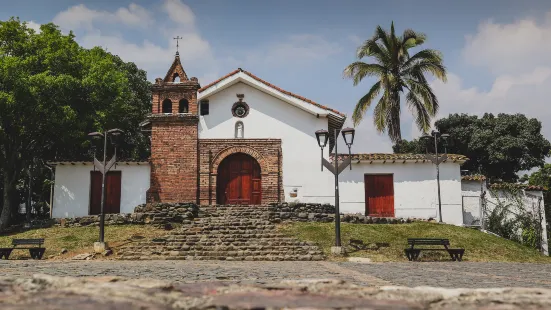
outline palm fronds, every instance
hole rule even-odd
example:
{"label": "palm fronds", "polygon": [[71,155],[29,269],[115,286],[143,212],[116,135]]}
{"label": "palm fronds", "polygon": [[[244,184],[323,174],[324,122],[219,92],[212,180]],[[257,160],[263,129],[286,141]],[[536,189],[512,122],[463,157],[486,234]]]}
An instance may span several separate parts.
{"label": "palm fronds", "polygon": [[[369,92],[357,102],[352,117],[355,127],[359,124],[374,100],[382,93],[374,109],[374,122],[376,129],[380,132],[386,132],[393,142],[401,140],[400,120],[401,104],[401,94],[405,92],[406,103],[413,114],[418,128],[423,131],[427,131],[430,127],[432,119],[438,111],[439,103],[424,75],[429,74],[445,82],[446,78],[446,71],[441,53],[431,49],[424,49],[410,56],[409,50],[425,43],[426,35],[407,28],[401,36],[396,36],[393,21],[389,32],[380,26],[376,27],[374,35],[360,46],[356,53],[358,60],[347,66],[343,72],[343,77],[352,79],[355,87],[366,77],[377,77],[378,81],[370,88]],[[365,58],[369,58],[373,61],[369,63],[361,61]]]}

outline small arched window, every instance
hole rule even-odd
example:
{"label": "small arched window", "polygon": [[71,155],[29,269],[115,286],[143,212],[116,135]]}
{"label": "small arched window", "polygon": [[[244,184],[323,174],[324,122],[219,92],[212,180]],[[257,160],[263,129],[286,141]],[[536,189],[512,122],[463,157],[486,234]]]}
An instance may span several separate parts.
{"label": "small arched window", "polygon": [[180,83],[180,78],[178,74],[179,73],[174,73],[173,78],[173,82],[176,83]]}
{"label": "small arched window", "polygon": [[244,138],[244,126],[243,122],[239,121],[235,123],[235,138]]}
{"label": "small arched window", "polygon": [[189,109],[189,105],[187,100],[185,99],[181,99],[179,102],[179,113],[188,113]]}
{"label": "small arched window", "polygon": [[165,99],[162,104],[162,113],[168,114],[172,113],[172,101],[169,99]]}

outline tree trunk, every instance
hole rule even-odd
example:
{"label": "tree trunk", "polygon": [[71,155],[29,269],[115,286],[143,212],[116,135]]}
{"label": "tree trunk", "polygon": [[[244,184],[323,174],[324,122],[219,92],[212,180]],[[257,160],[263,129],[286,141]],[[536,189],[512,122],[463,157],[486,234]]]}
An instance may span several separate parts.
{"label": "tree trunk", "polygon": [[26,206],[26,217],[27,225],[29,225],[30,227],[31,219],[32,197],[32,175],[33,177],[32,170],[32,165],[31,165],[28,170],[28,192]]}
{"label": "tree trunk", "polygon": [[14,197],[14,193],[16,192],[15,182],[14,171],[8,171],[11,169],[7,169],[4,171],[3,182],[3,187],[4,185],[2,196],[3,203],[3,207],[0,216],[0,231],[2,231],[9,227],[11,219],[13,206]]}

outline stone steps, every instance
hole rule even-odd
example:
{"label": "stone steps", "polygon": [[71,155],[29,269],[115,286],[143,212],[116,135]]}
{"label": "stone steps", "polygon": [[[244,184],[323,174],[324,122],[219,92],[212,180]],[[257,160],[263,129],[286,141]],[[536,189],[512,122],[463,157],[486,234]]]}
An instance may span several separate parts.
{"label": "stone steps", "polygon": [[290,237],[278,232],[277,227],[270,220],[272,213],[272,207],[266,206],[207,206],[200,209],[198,218],[191,220],[184,220],[181,228],[168,232],[166,236],[146,241],[142,241],[126,245],[117,253],[118,259],[134,260],[167,259],[190,260],[265,260],[269,261],[286,260],[324,260],[323,254],[317,245]]}
{"label": "stone steps", "polygon": [[185,251],[226,251],[230,252],[237,251],[264,251],[268,252],[284,250],[290,250],[305,251],[309,252],[314,251],[318,251],[319,253],[319,248],[311,245],[298,247],[294,245],[284,245],[262,246],[257,247],[255,246],[231,247],[207,246],[200,246],[178,245],[168,245],[158,246],[144,245],[146,246],[127,247],[126,250],[138,251],[142,250],[155,251],[165,249],[173,250],[174,249]]}
{"label": "stone steps", "polygon": [[120,259],[127,260],[215,260],[238,261],[301,261],[318,260],[322,260],[322,257],[318,257],[311,255],[263,255],[255,256],[235,257],[213,256],[177,256],[155,255],[146,255],[142,256],[127,256]]}

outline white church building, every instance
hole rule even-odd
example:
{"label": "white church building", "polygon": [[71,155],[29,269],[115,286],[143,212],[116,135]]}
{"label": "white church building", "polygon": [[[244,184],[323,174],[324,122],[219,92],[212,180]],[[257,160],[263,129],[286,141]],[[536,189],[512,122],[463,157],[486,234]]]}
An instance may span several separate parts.
{"label": "white church building", "polygon": [[[194,202],[202,205],[225,204],[245,204],[252,205],[288,202],[334,203],[334,175],[325,168],[321,170],[321,151],[314,132],[321,129],[327,130],[331,136],[341,131],[346,118],[344,114],[278,87],[243,69],[238,69],[201,88],[196,77],[188,78],[177,54],[165,78],[157,78],[152,87],[152,113],[142,124],[143,130],[151,134],[151,158],[142,162],[119,162],[107,176],[106,213],[131,213],[137,205],[149,202]],[[347,168],[339,175],[340,209],[342,213],[359,213],[372,216],[411,218],[438,218],[438,198],[435,166],[421,154],[352,154],[351,169]],[[92,162],[64,162],[55,162],[55,183],[52,214],[54,218],[75,217],[98,214],[101,195],[101,174],[94,170]],[[442,216],[445,223],[464,225],[462,184],[460,166],[467,160],[466,156],[449,154],[447,160],[440,164],[440,177]],[[335,142],[332,137],[322,155],[330,161]],[[339,134],[339,150],[348,150]]]}

